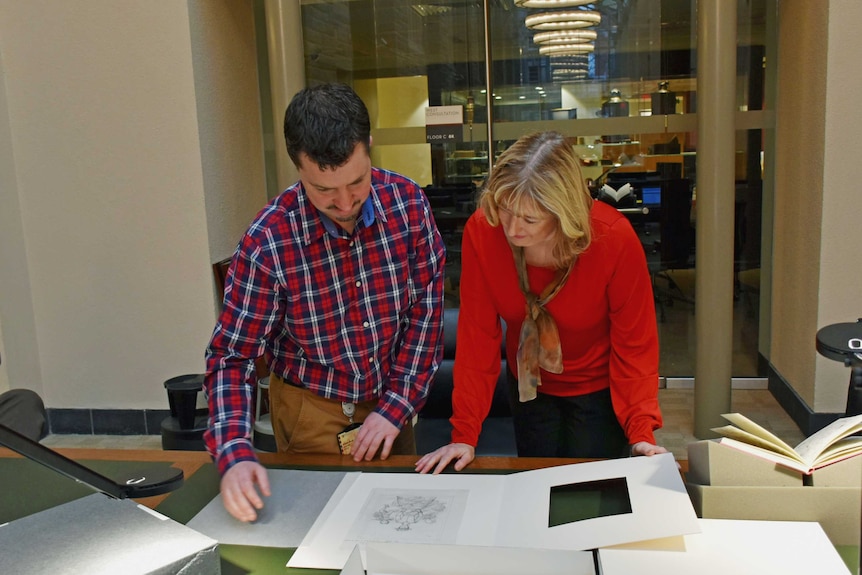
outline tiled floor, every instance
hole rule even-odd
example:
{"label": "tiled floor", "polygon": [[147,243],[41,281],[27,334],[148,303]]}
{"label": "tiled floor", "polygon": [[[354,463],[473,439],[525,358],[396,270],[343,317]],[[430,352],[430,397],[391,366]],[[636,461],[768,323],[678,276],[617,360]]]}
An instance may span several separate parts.
{"label": "tiled floor", "polygon": [[[665,426],[656,432],[657,442],[673,452],[678,459],[687,459],[686,445],[698,439],[693,435],[694,423],[693,411],[694,389],[663,389],[658,392]],[[765,389],[732,389],[731,410],[741,413],[772,432],[791,446],[795,446],[804,439],[804,435],[795,423],[779,405],[770,392]]]}
{"label": "tiled floor", "polygon": [[[678,459],[687,459],[686,445],[697,440],[693,433],[693,405],[694,391],[690,389],[663,389],[658,392],[664,419],[664,427],[657,432],[657,441],[673,452]],[[798,444],[804,437],[800,430],[778,404],[769,391],[764,389],[748,390],[733,389],[732,394],[732,410],[741,413],[770,430],[792,446]],[[106,435],[50,435],[41,442],[51,448],[64,447],[112,448],[119,449],[161,449],[161,437],[157,435],[112,436]]]}
{"label": "tiled floor", "polygon": [[93,448],[116,449],[148,449],[161,450],[161,435],[60,435],[52,434],[41,440],[42,444],[52,448]]}

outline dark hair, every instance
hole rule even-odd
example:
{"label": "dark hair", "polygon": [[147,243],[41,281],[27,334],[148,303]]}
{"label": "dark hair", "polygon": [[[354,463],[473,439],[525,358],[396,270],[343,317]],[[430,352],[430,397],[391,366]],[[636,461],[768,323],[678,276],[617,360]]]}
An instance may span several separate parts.
{"label": "dark hair", "polygon": [[369,149],[370,143],[370,120],[366,106],[352,88],[344,84],[326,83],[303,89],[294,96],[287,108],[284,121],[284,134],[288,155],[296,166],[300,165],[300,154],[304,153],[322,169],[336,168],[345,164],[354,152],[357,144],[362,143]]}

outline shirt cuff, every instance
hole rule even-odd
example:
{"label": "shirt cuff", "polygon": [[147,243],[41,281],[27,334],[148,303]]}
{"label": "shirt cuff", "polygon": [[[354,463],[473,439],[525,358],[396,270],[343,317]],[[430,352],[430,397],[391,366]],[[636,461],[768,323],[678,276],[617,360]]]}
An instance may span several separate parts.
{"label": "shirt cuff", "polygon": [[259,462],[254,450],[250,441],[246,439],[240,439],[227,444],[221,452],[216,458],[216,463],[219,474],[222,476],[233,466],[238,463],[244,461],[248,461]]}
{"label": "shirt cuff", "polygon": [[461,443],[469,445],[475,448],[478,443],[478,438],[481,431],[481,423],[479,429],[477,429],[468,423],[456,421],[454,417],[449,420],[452,425],[451,440],[452,443]]}
{"label": "shirt cuff", "polygon": [[391,392],[386,392],[383,398],[375,410],[376,411],[399,429],[403,427],[404,422],[412,415],[413,410],[407,405],[405,399]]}
{"label": "shirt cuff", "polygon": [[643,441],[645,441],[654,445],[657,445],[653,431],[654,429],[652,420],[651,420],[630,426],[627,439],[630,445]]}

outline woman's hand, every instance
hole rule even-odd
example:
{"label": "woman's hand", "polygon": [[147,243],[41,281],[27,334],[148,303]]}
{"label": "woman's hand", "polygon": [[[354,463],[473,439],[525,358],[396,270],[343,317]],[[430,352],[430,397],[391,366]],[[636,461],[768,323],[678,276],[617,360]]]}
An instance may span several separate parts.
{"label": "woman's hand", "polygon": [[637,456],[641,455],[648,456],[669,452],[666,448],[649,443],[649,442],[642,441],[632,445],[631,450],[631,456]]}
{"label": "woman's hand", "polygon": [[462,443],[451,443],[425,455],[418,460],[416,464],[415,470],[420,473],[427,473],[431,470],[433,474],[439,474],[454,460],[454,468],[457,472],[463,469],[475,458],[475,447]]}

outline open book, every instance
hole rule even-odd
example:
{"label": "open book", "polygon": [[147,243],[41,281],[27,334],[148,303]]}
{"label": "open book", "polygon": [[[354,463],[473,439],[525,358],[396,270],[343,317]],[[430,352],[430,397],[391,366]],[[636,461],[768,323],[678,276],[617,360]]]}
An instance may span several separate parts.
{"label": "open book", "polygon": [[862,432],[862,414],[838,419],[809,437],[793,448],[770,432],[739,413],[722,414],[732,425],[712,429],[723,436],[720,443],[806,474],[810,474],[815,470],[851,457],[862,455],[862,436],[850,437],[854,434]]}
{"label": "open book", "polygon": [[613,206],[628,204],[634,205],[636,201],[631,184],[623,184],[617,191],[607,184],[605,184],[600,188],[598,199]]}

